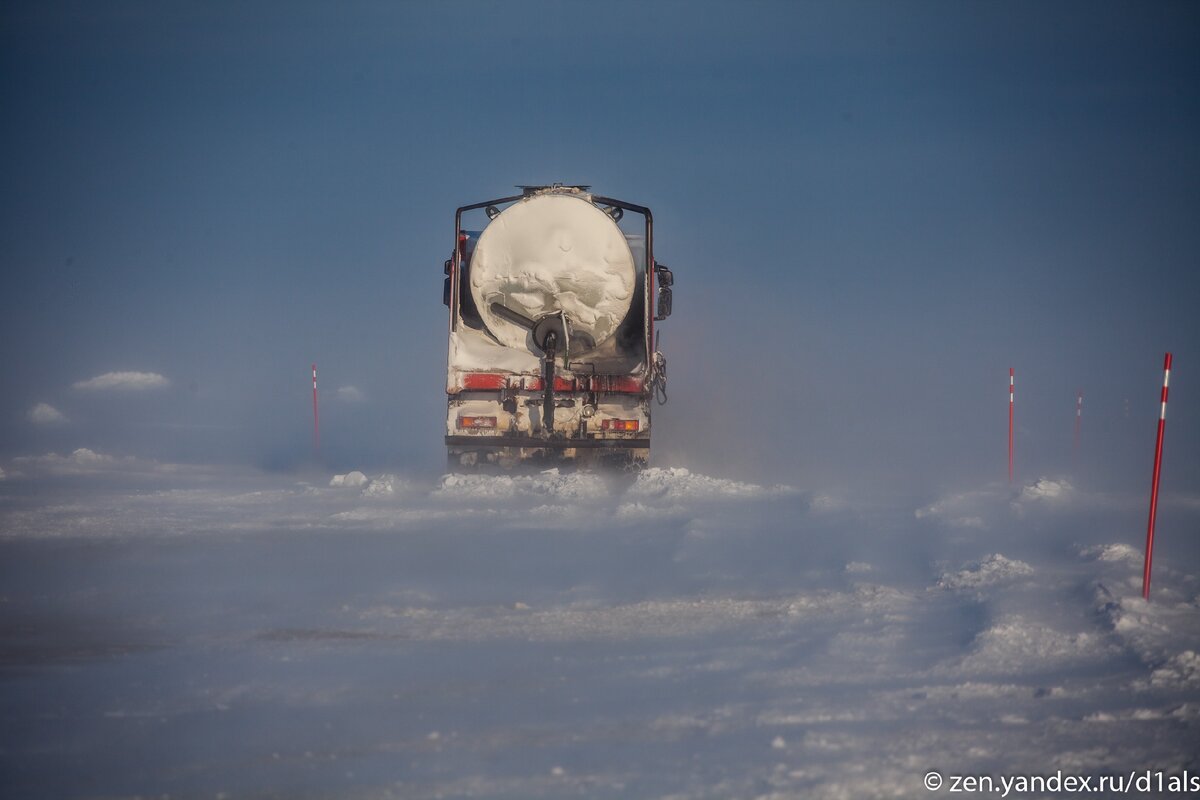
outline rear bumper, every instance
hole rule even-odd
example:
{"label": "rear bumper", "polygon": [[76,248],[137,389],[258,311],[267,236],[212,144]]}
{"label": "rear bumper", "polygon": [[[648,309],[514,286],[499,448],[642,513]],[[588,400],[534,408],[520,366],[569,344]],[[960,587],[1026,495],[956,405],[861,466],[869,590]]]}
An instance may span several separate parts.
{"label": "rear bumper", "polygon": [[446,435],[448,468],[452,470],[497,468],[504,470],[530,465],[545,467],[563,465],[633,469],[644,467],[649,463],[650,441],[648,437],[620,439],[615,438],[599,439],[558,437],[548,438],[518,434],[499,435]]}
{"label": "rear bumper", "polygon": [[635,449],[650,449],[650,438],[600,439],[548,438],[520,435],[446,435],[445,442],[448,447],[461,447],[473,449],[498,448],[515,448],[548,450],[593,449],[624,450]]}

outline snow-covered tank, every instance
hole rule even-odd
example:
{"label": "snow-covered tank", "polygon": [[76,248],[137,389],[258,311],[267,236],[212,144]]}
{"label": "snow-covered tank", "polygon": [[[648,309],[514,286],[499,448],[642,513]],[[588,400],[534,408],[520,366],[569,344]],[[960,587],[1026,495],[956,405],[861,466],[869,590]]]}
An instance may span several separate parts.
{"label": "snow-covered tank", "polygon": [[460,207],[456,213],[454,253],[445,263],[444,302],[449,308],[447,448],[452,467],[492,464],[508,466],[529,460],[611,461],[640,466],[649,457],[651,398],[665,401],[665,357],[655,349],[654,322],[670,315],[672,272],[653,259],[653,221],[649,208],[591,194],[586,186],[522,186],[522,194]]}

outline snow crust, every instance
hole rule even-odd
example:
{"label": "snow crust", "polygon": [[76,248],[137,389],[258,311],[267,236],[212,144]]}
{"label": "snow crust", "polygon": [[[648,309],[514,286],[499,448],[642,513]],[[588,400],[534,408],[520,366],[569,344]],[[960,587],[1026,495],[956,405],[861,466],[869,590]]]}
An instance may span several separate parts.
{"label": "snow crust", "polygon": [[914,516],[918,519],[934,521],[947,527],[965,530],[986,530],[1015,514],[1035,513],[1050,510],[1063,511],[1078,503],[1110,507],[1123,503],[1123,499],[1091,495],[1083,495],[1067,480],[1042,476],[1015,491],[1006,485],[994,484],[985,487],[949,492],[934,501],[915,509]]}
{"label": "snow crust", "polygon": [[1191,650],[1187,650],[1170,657],[1164,665],[1154,670],[1150,677],[1150,686],[1154,688],[1181,688],[1196,689],[1200,688],[1200,654]]}
{"label": "snow crust", "polygon": [[917,519],[934,519],[953,527],[978,528],[986,527],[983,517],[979,512],[984,508],[995,503],[996,492],[983,490],[972,490],[972,491],[952,493],[934,502],[915,510],[914,515]]}
{"label": "snow crust", "polygon": [[750,499],[796,493],[794,488],[782,485],[770,487],[691,473],[688,469],[679,467],[662,468],[654,467],[642,471],[626,495],[632,499],[645,501],[650,499],[671,501],[713,499]]}
{"label": "snow crust", "polygon": [[579,472],[561,474],[557,468],[543,471],[534,475],[501,475],[449,474],[443,476],[434,492],[435,497],[443,500],[480,499],[509,499],[534,496],[566,500],[595,499],[608,496],[608,485],[601,475]]}
{"label": "snow crust", "polygon": [[[1186,539],[1165,538],[1149,604],[1139,596],[1144,509],[1064,482],[958,487],[939,497],[868,498],[846,490],[764,485],[667,466],[628,477],[552,470],[526,475],[414,475],[362,470],[316,477],[185,469],[80,449],[4,463],[0,521],[6,564],[4,653],[22,675],[22,692],[10,698],[11,733],[0,735],[4,751],[71,797],[91,792],[121,797],[127,754],[144,751],[144,726],[153,726],[161,751],[139,776],[146,796],[324,792],[349,798],[446,796],[855,797],[920,796],[924,772],[949,765],[962,774],[1118,772],[1189,765],[1200,726],[1200,554]],[[1161,536],[1196,529],[1200,508],[1169,501],[1160,508]],[[72,747],[37,723],[49,708],[72,718]],[[64,763],[78,764],[87,787],[62,777]],[[218,788],[180,776],[221,775]]]}
{"label": "snow crust", "polygon": [[938,585],[947,589],[979,588],[1013,581],[1033,574],[1034,568],[1022,561],[1007,558],[1001,554],[996,553],[988,556],[981,561],[954,573],[944,573],[938,581]]}
{"label": "snow crust", "polygon": [[1046,478],[1041,478],[1032,484],[1022,488],[1019,500],[1026,502],[1040,500],[1052,500],[1066,497],[1072,490],[1070,483],[1060,480],[1053,480]]}
{"label": "snow crust", "polygon": [[1081,550],[1083,555],[1093,557],[1102,561],[1121,562],[1140,565],[1143,560],[1143,553],[1129,544],[1123,543],[1112,543],[1093,547],[1086,547]]}
{"label": "snow crust", "polygon": [[14,474],[29,475],[58,475],[108,472],[113,473],[130,473],[154,471],[164,472],[173,471],[173,466],[129,457],[120,457],[104,453],[85,447],[81,447],[64,456],[54,452],[38,456],[23,456],[12,459],[11,464],[14,468]]}
{"label": "snow crust", "polygon": [[1058,630],[1025,616],[1015,615],[1004,618],[981,633],[976,639],[974,652],[965,657],[957,666],[958,670],[974,674],[1007,674],[1046,670],[1082,663],[1113,653],[1113,645],[1099,633],[1088,631],[1079,632]]}

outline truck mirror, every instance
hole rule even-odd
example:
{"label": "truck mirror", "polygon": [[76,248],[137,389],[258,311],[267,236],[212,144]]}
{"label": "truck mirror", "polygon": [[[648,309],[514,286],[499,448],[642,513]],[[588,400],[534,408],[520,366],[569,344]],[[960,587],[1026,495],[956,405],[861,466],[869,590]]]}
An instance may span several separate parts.
{"label": "truck mirror", "polygon": [[664,320],[669,317],[672,311],[672,289],[667,286],[660,286],[658,290],[656,313],[654,319],[659,321]]}
{"label": "truck mirror", "polygon": [[670,316],[672,309],[672,297],[673,273],[666,265],[655,262],[654,267],[654,273],[658,286],[657,302],[655,320],[663,320]]}
{"label": "truck mirror", "polygon": [[448,307],[450,306],[451,284],[451,278],[447,276],[444,280],[443,287],[443,304]]}
{"label": "truck mirror", "polygon": [[662,287],[671,287],[673,284],[673,273],[667,266],[659,263],[655,263],[654,269],[657,282]]}

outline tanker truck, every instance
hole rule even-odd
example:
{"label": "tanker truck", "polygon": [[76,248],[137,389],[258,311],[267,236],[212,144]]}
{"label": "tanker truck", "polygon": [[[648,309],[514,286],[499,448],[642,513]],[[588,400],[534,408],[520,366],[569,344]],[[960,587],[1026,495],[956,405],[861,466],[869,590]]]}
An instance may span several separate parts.
{"label": "tanker truck", "polygon": [[520,186],[520,194],[458,207],[455,213],[455,248],[444,266],[443,302],[449,308],[446,440],[449,468],[510,467],[528,463],[604,464],[635,469],[647,464],[651,439],[651,401],[666,402],[666,359],[657,348],[655,322],[668,318],[672,308],[673,271],[654,260],[652,215],[649,208],[591,193],[588,186],[554,184],[549,186]]}

